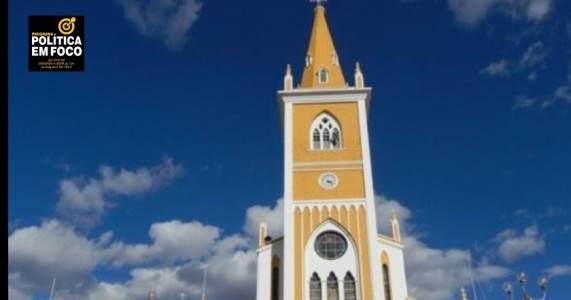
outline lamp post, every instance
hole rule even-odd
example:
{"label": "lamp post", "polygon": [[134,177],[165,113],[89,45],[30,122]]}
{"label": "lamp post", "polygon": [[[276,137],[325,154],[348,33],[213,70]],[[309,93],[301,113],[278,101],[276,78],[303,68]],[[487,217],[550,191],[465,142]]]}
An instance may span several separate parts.
{"label": "lamp post", "polygon": [[[544,277],[538,280],[538,285],[542,293],[541,298],[534,298],[530,296],[526,289],[527,277],[525,273],[521,271],[517,277],[520,287],[522,291],[522,300],[546,300],[546,292],[548,285],[548,280]],[[514,288],[512,284],[509,283],[504,286],[504,290],[507,294],[510,300],[514,300]]]}
{"label": "lamp post", "polygon": [[155,292],[152,291],[148,293],[148,300],[156,300],[156,296]]}
{"label": "lamp post", "polygon": [[182,300],[186,300],[186,293],[184,292],[180,292],[179,295],[179,299]]}

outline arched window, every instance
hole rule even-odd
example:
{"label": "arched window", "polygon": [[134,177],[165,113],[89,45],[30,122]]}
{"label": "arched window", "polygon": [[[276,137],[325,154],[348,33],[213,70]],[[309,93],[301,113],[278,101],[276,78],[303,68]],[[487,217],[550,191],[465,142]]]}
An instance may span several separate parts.
{"label": "arched window", "polygon": [[310,280],[310,300],[322,300],[322,296],[321,281],[317,273],[313,273],[313,274]]}
{"label": "arched window", "polygon": [[335,119],[330,115],[326,113],[322,113],[313,121],[310,132],[310,143],[313,150],[318,150],[341,149],[341,131],[339,125]]}
{"label": "arched window", "polygon": [[327,299],[325,300],[339,300],[339,289],[338,282],[337,278],[333,272],[331,272],[328,277],[327,280]]}
{"label": "arched window", "polygon": [[327,70],[323,68],[318,71],[318,77],[319,83],[327,83],[328,81],[328,75],[329,75]]}
{"label": "arched window", "polygon": [[279,300],[279,268],[276,266],[275,265],[272,269],[271,282],[272,280],[271,287],[271,300]]}
{"label": "arched window", "polygon": [[389,269],[387,264],[383,264],[382,267],[383,279],[385,295],[385,300],[390,300],[392,299],[391,294],[391,289],[389,273]]}
{"label": "arched window", "polygon": [[351,273],[349,272],[348,271],[344,279],[344,299],[347,300],[356,300],[356,291],[355,280]]}

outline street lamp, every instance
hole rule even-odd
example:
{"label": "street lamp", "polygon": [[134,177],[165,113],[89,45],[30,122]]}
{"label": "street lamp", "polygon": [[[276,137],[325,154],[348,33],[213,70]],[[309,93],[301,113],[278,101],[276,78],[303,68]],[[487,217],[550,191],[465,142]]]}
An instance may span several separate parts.
{"label": "street lamp", "polygon": [[[544,277],[538,280],[538,285],[542,293],[541,298],[534,298],[530,296],[526,289],[527,278],[526,273],[522,272],[518,274],[517,279],[521,288],[522,292],[522,300],[546,300],[546,292],[548,285],[548,280]],[[508,283],[504,285],[504,290],[507,294],[510,300],[514,300],[514,288],[512,284]]]}

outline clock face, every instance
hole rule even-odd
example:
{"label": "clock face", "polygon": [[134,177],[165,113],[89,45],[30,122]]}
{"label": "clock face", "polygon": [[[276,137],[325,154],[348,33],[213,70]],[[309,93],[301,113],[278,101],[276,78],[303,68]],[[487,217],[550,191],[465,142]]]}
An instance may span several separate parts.
{"label": "clock face", "polygon": [[332,173],[323,173],[319,178],[319,183],[322,188],[327,189],[332,189],[336,187],[338,183],[338,179],[336,175]]}

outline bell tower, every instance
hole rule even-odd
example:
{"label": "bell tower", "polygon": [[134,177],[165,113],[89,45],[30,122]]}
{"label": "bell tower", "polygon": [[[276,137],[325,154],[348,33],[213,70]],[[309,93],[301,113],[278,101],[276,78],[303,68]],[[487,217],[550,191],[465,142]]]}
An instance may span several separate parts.
{"label": "bell tower", "polygon": [[[288,64],[284,81],[284,88],[278,94],[284,137],[284,232],[282,237],[273,240],[260,237],[260,246],[258,250],[258,277],[257,300],[403,300],[408,299],[400,233],[396,218],[381,221],[393,224],[393,237],[378,235],[367,123],[368,109],[371,97],[371,88],[365,86],[364,77],[359,64],[355,65],[353,87],[346,82],[325,16],[325,8],[319,0],[314,10],[314,19],[300,85],[293,87],[294,77]],[[262,221],[260,233],[266,234],[266,222]]]}

